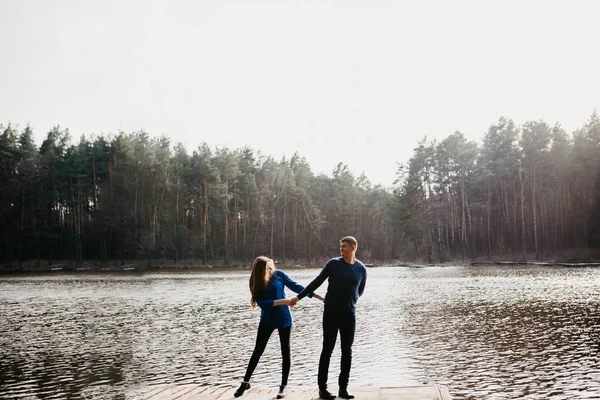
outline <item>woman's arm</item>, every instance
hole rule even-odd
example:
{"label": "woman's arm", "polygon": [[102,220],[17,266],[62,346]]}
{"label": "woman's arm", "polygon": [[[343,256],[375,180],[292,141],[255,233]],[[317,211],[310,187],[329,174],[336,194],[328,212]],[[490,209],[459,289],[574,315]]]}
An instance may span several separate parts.
{"label": "woman's arm", "polygon": [[324,301],[324,298],[321,296],[315,293],[314,293],[313,297],[321,301]]}
{"label": "woman's arm", "polygon": [[291,304],[291,299],[279,299],[281,300],[276,300],[273,302],[273,306],[285,305],[290,306],[294,306],[292,305]]}
{"label": "woman's arm", "polygon": [[291,304],[290,299],[281,299],[277,300],[257,300],[257,304],[259,307],[264,309],[281,305],[286,305],[290,306]]}

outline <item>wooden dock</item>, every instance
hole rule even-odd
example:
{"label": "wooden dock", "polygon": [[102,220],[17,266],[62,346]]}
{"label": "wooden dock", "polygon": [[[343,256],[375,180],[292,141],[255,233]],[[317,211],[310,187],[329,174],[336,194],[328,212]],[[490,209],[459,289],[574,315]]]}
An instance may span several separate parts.
{"label": "wooden dock", "polygon": [[[216,400],[235,399],[233,394],[237,387],[230,387],[222,388],[206,386],[190,385],[171,386],[167,385],[156,385],[127,394],[126,399],[137,400]],[[425,385],[421,386],[387,387],[364,387],[350,388],[350,393],[354,395],[356,400],[451,400],[448,388],[443,385]],[[268,400],[275,399],[277,394],[277,388],[268,388],[252,387],[237,399],[244,400]],[[287,391],[286,400],[319,400],[317,389],[296,388],[290,387]],[[338,393],[331,388],[333,395]]]}

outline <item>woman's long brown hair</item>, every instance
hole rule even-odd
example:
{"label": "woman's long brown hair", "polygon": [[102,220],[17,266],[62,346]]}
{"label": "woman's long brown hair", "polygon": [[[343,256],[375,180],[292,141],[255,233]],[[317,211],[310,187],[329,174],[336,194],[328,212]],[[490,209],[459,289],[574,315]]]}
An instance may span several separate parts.
{"label": "woman's long brown hair", "polygon": [[251,294],[251,305],[253,308],[256,307],[256,300],[260,295],[267,285],[272,275],[271,271],[267,267],[268,263],[273,261],[269,258],[262,256],[258,256],[254,261],[249,281],[249,286]]}

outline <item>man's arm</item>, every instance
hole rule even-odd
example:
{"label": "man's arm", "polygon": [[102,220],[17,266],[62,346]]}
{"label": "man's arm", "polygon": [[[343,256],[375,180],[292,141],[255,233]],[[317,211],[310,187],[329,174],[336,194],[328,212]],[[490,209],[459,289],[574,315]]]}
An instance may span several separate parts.
{"label": "man's arm", "polygon": [[292,304],[295,304],[301,299],[310,293],[313,293],[329,276],[329,262],[323,268],[320,273],[312,282],[307,285],[303,291],[299,293],[296,297],[292,298]]}
{"label": "man's arm", "polygon": [[364,271],[363,277],[359,285],[358,292],[359,296],[362,296],[363,293],[365,288],[367,277],[366,267]]}
{"label": "man's arm", "polygon": [[[278,276],[282,279],[286,287],[288,287],[288,288],[296,293],[301,293],[305,288],[297,282],[290,278],[285,272],[281,270],[277,270],[278,272],[277,271]],[[308,294],[308,297],[313,297],[314,293],[313,294],[312,292]]]}

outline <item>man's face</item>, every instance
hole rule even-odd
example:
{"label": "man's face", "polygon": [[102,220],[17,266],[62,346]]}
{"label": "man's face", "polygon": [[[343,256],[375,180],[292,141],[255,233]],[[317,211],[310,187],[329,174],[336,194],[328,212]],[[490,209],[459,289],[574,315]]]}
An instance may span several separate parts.
{"label": "man's face", "polygon": [[350,258],[355,248],[355,247],[348,243],[344,242],[343,241],[340,245],[340,255],[345,258]]}

